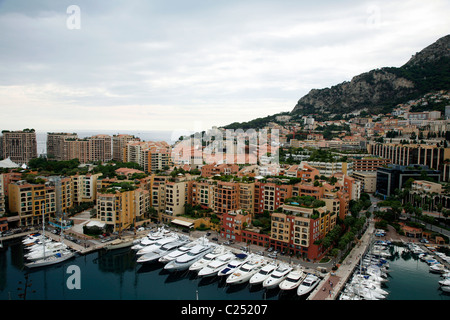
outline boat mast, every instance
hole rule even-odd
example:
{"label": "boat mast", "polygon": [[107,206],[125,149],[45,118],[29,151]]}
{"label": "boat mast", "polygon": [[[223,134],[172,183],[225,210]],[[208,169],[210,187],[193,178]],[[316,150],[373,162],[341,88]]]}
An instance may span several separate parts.
{"label": "boat mast", "polygon": [[42,217],[43,233],[42,239],[43,245],[43,257],[45,260],[45,200],[42,206]]}

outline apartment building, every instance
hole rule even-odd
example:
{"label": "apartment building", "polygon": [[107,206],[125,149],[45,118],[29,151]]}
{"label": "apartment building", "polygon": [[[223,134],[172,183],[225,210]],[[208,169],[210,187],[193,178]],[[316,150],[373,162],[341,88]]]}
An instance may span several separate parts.
{"label": "apartment building", "polygon": [[285,199],[293,196],[293,186],[291,185],[278,184],[273,182],[265,182],[256,181],[255,184],[255,197],[254,195],[255,202],[254,209],[256,214],[261,214],[267,211],[272,212],[276,210],[283,204]]}
{"label": "apartment building", "polygon": [[239,208],[244,211],[250,213],[252,216],[255,212],[254,206],[255,204],[255,183],[253,182],[249,183],[241,182],[239,184],[239,197],[238,195],[239,201]]}
{"label": "apartment building", "polygon": [[177,181],[175,182],[171,181],[167,181],[165,185],[165,206],[164,215],[172,216],[176,216],[184,214],[185,212],[186,195],[187,183],[186,181]]}
{"label": "apartment building", "polygon": [[5,196],[8,196],[8,185],[11,183],[17,182],[21,180],[22,180],[22,173],[13,171],[11,172],[0,174],[2,175],[3,183],[3,191]]}
{"label": "apartment building", "polygon": [[352,200],[357,200],[360,198],[361,192],[361,182],[353,178],[348,176],[344,176],[342,180],[342,190],[349,195],[351,201]]}
{"label": "apartment building", "polygon": [[115,192],[103,193],[98,194],[96,207],[97,209],[97,218],[108,226],[111,231],[119,233],[135,225],[136,221],[147,212],[149,204],[149,195],[148,191],[144,190],[138,188],[138,189],[126,191],[116,190]]}
{"label": "apartment building", "polygon": [[0,137],[2,149],[0,153],[3,158],[10,158],[10,160],[18,164],[26,164],[30,160],[38,157],[37,151],[37,147],[36,134],[34,129],[25,129],[22,131],[8,131],[6,130],[2,131],[2,136]]}
{"label": "apartment building", "polygon": [[208,179],[208,180],[193,181],[189,181],[189,185],[188,189],[190,192],[188,203],[194,206],[198,205],[205,209],[214,209],[215,205],[214,206],[215,194],[215,186],[216,182],[213,180]]}
{"label": "apartment building", "polygon": [[[368,152],[374,155],[390,160],[392,164],[404,166],[416,165],[423,165],[435,170],[440,170],[441,173],[445,172],[445,160],[450,158],[450,148],[439,147],[436,145],[412,144],[403,145],[401,144],[386,144],[376,143],[368,145]],[[445,181],[449,181],[449,176],[442,174],[442,180]]]}
{"label": "apartment building", "polygon": [[201,167],[201,176],[204,177],[211,177],[217,175],[227,175],[236,174],[239,170],[239,166],[236,164],[219,164],[213,163],[211,164],[206,164]]}
{"label": "apartment building", "polygon": [[65,160],[78,159],[82,163],[88,163],[98,161],[106,162],[112,159],[112,143],[111,136],[101,134],[81,139],[77,137],[77,134],[73,133],[47,133],[47,153],[50,158],[57,160]]}
{"label": "apartment building", "polygon": [[310,161],[306,161],[307,164],[312,167],[319,170],[319,175],[323,175],[328,177],[333,175],[337,173],[342,173],[347,175],[351,175],[353,172],[353,163],[351,162],[328,162]]}
{"label": "apartment building", "polygon": [[408,195],[408,201],[414,205],[422,208],[427,211],[442,212],[441,208],[450,209],[450,194],[444,190],[443,185],[439,183],[432,182],[424,180],[415,180],[411,185],[411,190]]}
{"label": "apartment building", "polygon": [[320,186],[315,186],[311,183],[299,183],[292,186],[292,196],[312,196],[316,199],[319,199],[323,197],[324,192],[324,188]]}
{"label": "apartment building", "polygon": [[119,134],[117,135],[113,135],[112,138],[112,160],[123,162],[126,162],[126,159],[124,159],[126,146],[128,142],[139,142],[140,138],[133,136],[135,135],[123,134]]}
{"label": "apartment building", "polygon": [[71,177],[65,177],[53,176],[48,178],[49,184],[55,188],[56,204],[56,211],[57,215],[61,215],[63,213],[67,213],[69,209],[73,208],[74,202],[73,182]]}
{"label": "apartment building", "polygon": [[251,221],[251,215],[244,210],[237,210],[235,211],[231,211],[222,215],[222,221],[221,236],[228,240],[231,240],[241,242],[242,240],[242,233],[246,226],[250,225]]}
{"label": "apartment building", "polygon": [[30,184],[23,180],[8,185],[9,201],[9,209],[11,213],[18,214],[20,226],[27,226],[41,224],[42,222],[42,216],[44,212],[46,222],[50,217],[54,217],[56,212],[56,193],[55,188],[46,184]]}
{"label": "apartment building", "polygon": [[376,190],[376,170],[375,172],[371,171],[367,172],[359,171],[355,171],[352,176],[355,180],[360,182],[361,190],[361,192],[370,193],[374,193]]}
{"label": "apartment building", "polygon": [[376,172],[376,171],[378,167],[382,167],[391,163],[390,159],[379,158],[373,157],[364,157],[360,158],[350,158],[349,161],[353,162],[353,173],[358,172]]}
{"label": "apartment building", "polygon": [[155,173],[155,172],[164,170],[165,167],[171,165],[170,154],[170,146],[165,142],[157,142],[147,141],[141,142],[137,141],[127,142],[124,152],[124,156],[125,162],[132,162],[136,163],[146,172]]}
{"label": "apartment building", "polygon": [[302,179],[302,181],[314,181],[316,176],[320,176],[320,171],[312,166],[311,166],[304,162],[302,162],[298,169],[297,173],[297,177]]}
{"label": "apartment building", "polygon": [[46,144],[47,148],[47,158],[51,160],[55,160],[60,161],[65,160],[69,160],[68,144],[66,142],[67,139],[72,140],[77,140],[78,138],[77,133],[52,133],[48,132],[47,135],[47,140]]}
{"label": "apartment building", "polygon": [[327,211],[326,206],[315,208],[310,208],[287,204],[282,205],[282,212],[274,212],[271,217],[271,228],[270,245],[280,251],[284,251],[313,260],[319,258],[326,248],[323,248],[314,242],[323,238],[336,226],[337,213]]}
{"label": "apartment building", "polygon": [[76,203],[89,202],[93,202],[96,200],[97,190],[97,184],[98,180],[102,173],[97,174],[76,175],[71,177],[72,181],[73,193],[73,202]]}
{"label": "apartment building", "polygon": [[443,184],[422,180],[415,180],[411,185],[411,192],[423,193],[427,193],[431,194],[435,193],[436,194],[441,194],[443,190],[442,185]]}
{"label": "apartment building", "polygon": [[214,209],[217,214],[221,215],[239,209],[239,183],[227,182],[219,181],[216,186],[214,204],[215,208]]}

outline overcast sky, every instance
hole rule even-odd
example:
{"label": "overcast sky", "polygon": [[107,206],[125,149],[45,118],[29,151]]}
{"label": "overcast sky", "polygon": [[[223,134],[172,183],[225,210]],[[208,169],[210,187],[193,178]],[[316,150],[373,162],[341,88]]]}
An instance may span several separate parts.
{"label": "overcast sky", "polygon": [[19,130],[32,127],[39,131],[116,130],[200,130],[292,110],[298,100],[312,89],[328,87],[350,79],[356,75],[376,68],[388,66],[399,67],[408,61],[413,54],[450,33],[450,0],[354,1],[248,0],[184,0],[100,1],[64,0],[46,1],[0,0],[0,130]]}

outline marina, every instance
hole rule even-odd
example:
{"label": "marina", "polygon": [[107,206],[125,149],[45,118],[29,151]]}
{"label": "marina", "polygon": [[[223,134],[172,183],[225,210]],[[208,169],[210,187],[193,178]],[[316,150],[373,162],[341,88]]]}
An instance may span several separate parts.
{"label": "marina", "polygon": [[[139,256],[130,244],[107,250],[105,242],[97,247],[91,246],[89,251],[81,245],[69,241],[65,242],[74,250],[79,250],[74,258],[55,265],[31,269],[26,267],[24,236],[2,242],[6,245],[1,252],[2,270],[7,280],[1,291],[1,300],[16,299],[16,284],[27,275],[32,279],[35,293],[29,295],[28,299],[60,299],[75,300],[79,299],[160,300],[190,300],[194,299],[217,300],[343,300],[349,297],[348,285],[355,284],[356,275],[361,275],[359,285],[367,274],[362,263],[370,252],[380,253],[381,248],[374,238],[374,230],[370,229],[366,232],[359,246],[356,246],[335,272],[320,273],[315,269],[264,257],[257,258],[255,254],[246,253],[253,258],[245,260],[245,253],[239,250],[215,244],[208,253],[215,252],[214,257],[207,261],[200,258],[191,264],[192,268],[186,267],[183,271],[171,272],[163,268],[168,264],[157,261],[146,263],[138,263]],[[448,256],[437,252],[424,245],[404,243],[404,246],[389,245],[390,257],[382,257],[389,262],[389,272],[386,276],[387,281],[380,286],[371,283],[372,289],[377,291],[376,300],[415,300],[450,300],[450,294],[446,291],[448,279]],[[81,290],[71,290],[66,287],[68,266],[77,265],[81,271]],[[241,260],[241,264],[225,276],[219,275],[223,271],[216,266],[215,275],[201,276],[207,269],[224,263],[219,263],[219,257],[223,257],[229,266],[233,260]],[[264,285],[279,266],[280,271],[290,269],[283,274],[283,280],[277,281],[277,286]],[[285,279],[295,270],[297,271],[297,282],[287,290],[281,288],[282,284],[286,287]],[[443,271],[431,271],[430,267],[439,263],[426,262],[429,255],[444,266]],[[237,270],[251,261],[256,267],[244,275]],[[251,282],[263,268],[268,271],[268,275]],[[411,293],[412,279],[418,284],[420,292]],[[56,242],[59,238],[56,234],[46,232]],[[374,293],[361,299],[372,300]],[[194,239],[197,246],[204,239]],[[310,284],[310,288],[303,294],[306,284]],[[366,283],[363,291],[367,293],[369,287]],[[238,278],[233,284],[228,278]],[[276,268],[264,268],[271,265]],[[134,244],[139,241],[135,237]]]}

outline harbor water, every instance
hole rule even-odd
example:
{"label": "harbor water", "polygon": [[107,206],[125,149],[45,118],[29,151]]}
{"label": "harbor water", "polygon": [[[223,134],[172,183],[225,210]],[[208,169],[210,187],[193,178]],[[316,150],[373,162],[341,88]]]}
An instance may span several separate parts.
{"label": "harbor water", "polygon": [[[28,283],[26,294],[26,300],[219,300],[305,300],[300,298],[293,292],[285,293],[277,289],[267,290],[259,286],[250,288],[248,284],[230,286],[217,277],[201,279],[191,272],[177,273],[169,273],[162,268],[162,264],[158,263],[143,265],[137,263],[135,253],[129,248],[108,251],[102,250],[73,258],[58,265],[28,270],[24,265],[24,249],[20,239],[3,242],[4,247],[0,253],[0,300],[14,300],[23,299],[18,295],[24,291],[26,276]],[[393,257],[390,261],[390,271],[386,289],[390,293],[386,300],[450,300],[450,294],[442,292],[439,288],[440,275],[431,273],[427,264],[399,247],[395,247]],[[80,277],[74,282],[73,266],[77,267]],[[77,286],[72,286],[76,282]]]}

